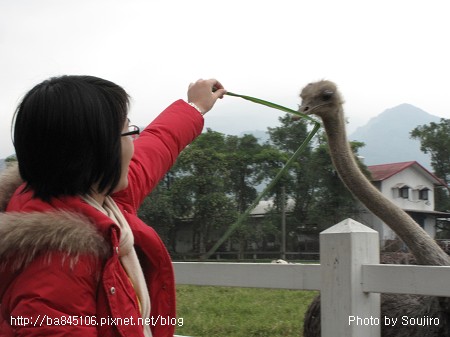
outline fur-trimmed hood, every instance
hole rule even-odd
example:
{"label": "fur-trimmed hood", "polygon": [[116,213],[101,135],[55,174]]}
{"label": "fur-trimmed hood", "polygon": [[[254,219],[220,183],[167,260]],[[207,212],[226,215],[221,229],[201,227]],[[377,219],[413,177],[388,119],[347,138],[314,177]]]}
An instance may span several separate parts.
{"label": "fur-trimmed hood", "polygon": [[0,212],[5,212],[7,206],[12,196],[16,190],[23,182],[22,178],[20,176],[17,162],[13,162],[15,163],[8,164],[7,168],[0,173]]}
{"label": "fur-trimmed hood", "polygon": [[13,270],[17,270],[23,267],[31,261],[39,254],[58,251],[67,253],[67,257],[76,258],[82,254],[90,254],[102,258],[107,256],[109,245],[91,221],[85,216],[76,212],[58,211],[34,212],[4,212],[12,196],[16,190],[23,182],[20,177],[17,164],[12,164],[0,174],[0,270],[7,265]]}

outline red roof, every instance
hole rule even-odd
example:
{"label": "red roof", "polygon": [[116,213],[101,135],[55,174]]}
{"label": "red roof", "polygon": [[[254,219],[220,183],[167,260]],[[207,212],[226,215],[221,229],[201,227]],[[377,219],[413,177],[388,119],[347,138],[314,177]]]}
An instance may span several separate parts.
{"label": "red roof", "polygon": [[440,179],[417,162],[415,161],[408,161],[410,162],[405,162],[385,164],[368,166],[368,170],[369,170],[372,176],[372,181],[382,181],[410,167],[415,165],[419,168],[425,173],[429,175],[434,180],[436,184],[445,186],[445,183]]}

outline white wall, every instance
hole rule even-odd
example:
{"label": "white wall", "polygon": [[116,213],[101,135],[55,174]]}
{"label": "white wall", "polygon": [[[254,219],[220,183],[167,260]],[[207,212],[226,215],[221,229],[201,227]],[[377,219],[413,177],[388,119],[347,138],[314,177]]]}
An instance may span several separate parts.
{"label": "white wall", "polygon": [[[434,187],[433,182],[424,175],[423,176],[421,169],[420,171],[414,167],[410,167],[382,182],[382,194],[394,202],[395,204],[403,209],[423,211],[434,211]],[[404,183],[410,187],[408,200],[397,196],[398,189],[393,188],[400,183]],[[427,201],[418,199],[418,191],[413,189],[420,185],[428,187],[429,191]]]}
{"label": "white wall", "polygon": [[[399,207],[405,210],[414,210],[423,212],[430,211],[434,211],[434,182],[419,168],[412,166],[383,181],[381,185],[381,193]],[[396,238],[395,233],[377,217],[370,212],[362,216],[362,222],[368,226],[379,232],[380,239],[382,242],[386,240],[392,240]],[[436,233],[435,224],[435,217],[430,215],[426,217],[424,227],[425,231],[434,238]],[[405,199],[398,196],[398,190],[394,187],[400,183],[404,183],[410,187],[409,194],[409,198]],[[419,200],[418,190],[414,190],[419,184],[429,188],[428,200]]]}

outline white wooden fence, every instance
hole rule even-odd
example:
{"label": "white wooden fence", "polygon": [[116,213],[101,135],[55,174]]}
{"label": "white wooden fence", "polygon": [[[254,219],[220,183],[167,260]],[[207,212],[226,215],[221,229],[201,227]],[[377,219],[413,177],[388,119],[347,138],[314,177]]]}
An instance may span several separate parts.
{"label": "white wooden fence", "polygon": [[[450,267],[433,266],[383,265],[379,264],[379,241],[377,232],[351,219],[348,219],[320,233],[320,247],[321,264],[226,263],[204,262],[174,262],[176,284],[289,289],[306,290],[319,290],[321,294],[321,307],[322,337],[340,336],[357,337],[380,337],[380,293],[418,294],[450,297]],[[358,318],[362,324],[358,324]]]}

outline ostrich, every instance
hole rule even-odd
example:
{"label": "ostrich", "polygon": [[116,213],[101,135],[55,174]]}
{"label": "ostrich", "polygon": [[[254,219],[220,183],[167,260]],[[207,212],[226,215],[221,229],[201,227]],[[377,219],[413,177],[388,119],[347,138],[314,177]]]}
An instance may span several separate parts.
{"label": "ostrich", "polygon": [[[373,213],[389,226],[405,243],[420,265],[436,265],[445,266],[450,265],[450,258],[424,230],[408,215],[401,209],[385,198],[370,182],[360,170],[358,166],[346,136],[343,106],[343,100],[335,84],[329,81],[320,81],[315,83],[310,83],[301,91],[300,96],[302,103],[299,109],[303,113],[316,115],[322,119],[327,137],[333,164],[346,187]],[[439,319],[440,323],[438,326],[411,326],[398,324],[394,326],[381,326],[381,336],[386,337],[419,337],[435,337],[450,336],[450,299],[427,296],[391,294],[381,294],[381,317],[380,322],[384,322],[384,316],[400,318],[405,316],[417,318],[427,316]],[[305,316],[304,337],[320,337],[320,300],[318,296],[310,306]]]}

